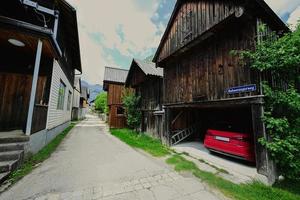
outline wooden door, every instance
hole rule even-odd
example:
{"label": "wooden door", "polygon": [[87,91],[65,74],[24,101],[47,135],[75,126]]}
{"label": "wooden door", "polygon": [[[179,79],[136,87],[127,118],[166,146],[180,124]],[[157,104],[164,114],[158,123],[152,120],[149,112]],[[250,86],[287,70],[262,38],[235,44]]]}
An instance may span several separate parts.
{"label": "wooden door", "polygon": [[[0,131],[5,131],[25,129],[30,98],[32,81],[32,76],[30,75],[19,74],[9,73],[0,73]],[[36,95],[36,101],[38,104],[44,94],[46,81],[46,77],[39,77]]]}

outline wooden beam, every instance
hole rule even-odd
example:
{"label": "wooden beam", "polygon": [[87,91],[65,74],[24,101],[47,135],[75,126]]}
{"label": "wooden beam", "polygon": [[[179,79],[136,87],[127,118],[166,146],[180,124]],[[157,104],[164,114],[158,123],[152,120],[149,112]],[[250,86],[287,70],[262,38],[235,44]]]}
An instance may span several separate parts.
{"label": "wooden beam", "polygon": [[38,42],[36,54],[35,64],[34,68],[34,72],[33,76],[31,92],[30,100],[28,113],[26,131],[26,135],[28,135],[28,137],[31,133],[32,121],[34,108],[35,102],[36,91],[37,87],[37,83],[39,74],[40,64],[41,59],[43,42],[39,39]]}
{"label": "wooden beam", "polygon": [[259,143],[259,139],[261,138],[265,138],[266,140],[270,140],[266,132],[265,126],[263,120],[264,110],[263,105],[253,105],[251,106],[252,114],[252,119],[253,127],[254,139],[256,158],[256,165],[258,173],[265,175],[268,179],[268,181],[270,185],[274,184],[277,178],[276,166],[273,160],[271,159],[269,154],[265,147],[264,147]]}
{"label": "wooden beam", "polygon": [[216,100],[206,101],[183,102],[168,104],[164,104],[165,107],[174,108],[205,108],[216,107],[235,106],[243,106],[253,104],[263,104],[263,95],[256,95],[258,96],[253,96],[236,98],[232,98]]}
{"label": "wooden beam", "polygon": [[163,133],[164,143],[170,146],[171,145],[170,126],[171,113],[171,109],[169,108],[165,108],[164,122],[164,128]]}
{"label": "wooden beam", "polygon": [[175,118],[171,123],[172,126],[183,113],[183,111],[180,111]]}

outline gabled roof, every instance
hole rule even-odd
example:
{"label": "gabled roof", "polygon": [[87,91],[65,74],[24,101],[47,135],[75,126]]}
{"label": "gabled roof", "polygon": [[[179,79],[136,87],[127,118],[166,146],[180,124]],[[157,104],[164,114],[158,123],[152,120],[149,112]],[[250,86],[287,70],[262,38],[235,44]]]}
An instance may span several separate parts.
{"label": "gabled roof", "polygon": [[[272,22],[278,26],[278,29],[286,31],[286,32],[290,30],[289,29],[287,26],[268,5],[264,0],[240,0],[242,4],[248,6],[250,5],[251,7],[255,6],[263,10],[268,16]],[[157,50],[154,56],[153,61],[154,62],[156,62],[158,59],[159,54],[163,47],[163,45],[168,36],[169,32],[172,27],[173,22],[176,18],[177,14],[180,9],[182,4],[186,2],[186,0],[177,0],[173,11],[164,33]]]}
{"label": "gabled roof", "polygon": [[105,67],[104,80],[104,82],[119,83],[125,83],[127,77],[128,71],[128,70],[117,68],[109,67]]}
{"label": "gabled roof", "polygon": [[[143,73],[145,77],[149,76],[161,78],[163,77],[163,68],[156,67],[155,63],[146,61],[144,61],[137,59],[134,58],[131,64],[130,69],[128,73],[128,75],[125,82],[126,86],[128,86],[132,84],[131,82],[132,80],[132,76],[134,76],[134,70],[138,68],[140,69],[141,73]],[[144,82],[143,80],[142,82]]]}
{"label": "gabled roof", "polygon": [[156,67],[155,63],[151,62],[143,61],[137,59],[133,59],[133,63],[135,62],[139,67],[145,74],[146,76],[149,75],[163,77],[163,68]]}

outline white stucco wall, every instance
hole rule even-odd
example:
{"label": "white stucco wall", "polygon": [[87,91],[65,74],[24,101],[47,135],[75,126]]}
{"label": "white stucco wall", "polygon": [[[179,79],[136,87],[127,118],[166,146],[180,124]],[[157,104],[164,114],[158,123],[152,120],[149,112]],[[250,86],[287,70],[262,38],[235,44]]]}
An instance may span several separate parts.
{"label": "white stucco wall", "polygon": [[75,88],[73,91],[73,106],[71,107],[75,108],[79,108],[80,104],[80,92],[78,92]]}
{"label": "white stucco wall", "polygon": [[[52,76],[51,86],[48,111],[47,125],[47,129],[52,129],[71,120],[72,103],[73,99],[73,90],[72,83],[70,83],[59,64],[56,60],[54,60]],[[61,79],[66,86],[64,102],[64,109],[62,110],[58,110],[57,108],[58,100],[58,96],[60,83]],[[70,110],[67,110],[68,95],[69,91],[72,93],[71,103]]]}

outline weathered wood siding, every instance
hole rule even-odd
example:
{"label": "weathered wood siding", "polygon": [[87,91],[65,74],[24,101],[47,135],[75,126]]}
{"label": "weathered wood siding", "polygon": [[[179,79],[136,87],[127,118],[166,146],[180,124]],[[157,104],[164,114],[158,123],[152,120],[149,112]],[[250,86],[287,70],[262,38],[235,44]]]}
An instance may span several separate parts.
{"label": "weathered wood siding", "polygon": [[109,115],[108,122],[110,127],[113,128],[123,128],[127,126],[126,123],[126,119],[125,115],[118,115],[117,112],[117,108],[119,107],[123,107],[122,98],[125,87],[124,84],[110,83],[108,86],[108,93],[107,97],[108,99]]}
{"label": "weathered wood siding", "polygon": [[237,0],[213,0],[215,1],[208,0],[194,1],[190,0],[183,4],[180,9],[176,15],[176,19],[174,20],[162,46],[161,51],[158,57],[158,62],[164,59],[196,38],[212,27],[228,17],[237,13],[241,12],[242,7],[240,7]]}
{"label": "weathered wood siding", "polygon": [[[0,94],[0,130],[3,131],[19,129],[24,129],[27,121],[27,116],[29,103],[30,99],[32,80],[32,76],[28,75],[12,73],[0,73],[0,87],[1,85]],[[36,95],[36,103],[39,103],[43,98],[45,92],[46,81],[46,77],[39,77],[37,86]]]}
{"label": "weathered wood siding", "polygon": [[[54,128],[71,120],[71,110],[73,109],[67,110],[68,96],[70,90],[72,94],[73,92],[73,86],[72,88],[73,83],[70,83],[70,82],[66,76],[58,62],[55,59],[53,66],[52,79],[51,86],[48,112],[47,129],[51,129]],[[66,86],[64,102],[64,108],[63,110],[59,110],[57,109],[58,99],[58,95],[59,91],[60,81],[62,81]],[[71,100],[72,101],[72,97]]]}
{"label": "weathered wood siding", "polygon": [[138,67],[137,66],[135,67],[134,68],[132,72],[130,72],[129,76],[130,74],[130,86],[132,87],[136,87],[144,82],[146,78],[146,76],[142,70]]}
{"label": "weathered wood siding", "polygon": [[249,23],[238,23],[234,24],[240,29],[234,29],[234,26],[229,26],[221,32],[209,40],[181,55],[169,61],[165,64],[164,75],[164,103],[179,103],[212,100],[216,100],[235,97],[249,96],[257,93],[246,93],[231,95],[226,94],[225,90],[232,87],[241,86],[256,83],[256,78],[255,73],[250,70],[250,67],[240,62],[237,56],[231,54],[231,50],[240,50],[253,48],[255,40],[256,22],[251,20]]}
{"label": "weathered wood siding", "polygon": [[125,115],[118,115],[117,113],[117,109],[118,107],[122,107],[122,105],[110,105],[109,108],[109,120],[108,120],[110,128],[125,128],[127,125],[127,123]]}
{"label": "weathered wood siding", "polygon": [[122,97],[124,89],[125,88],[123,84],[109,84],[108,89],[108,105],[111,105],[122,104]]}
{"label": "weathered wood siding", "polygon": [[47,124],[47,120],[48,106],[36,105],[35,105],[33,113],[32,123],[31,132],[33,134],[45,129]]}
{"label": "weathered wood siding", "polygon": [[163,82],[162,78],[156,77],[149,77],[145,82],[138,87],[139,92],[138,93],[141,97],[141,109],[150,111],[159,110],[161,105],[163,93],[162,95],[162,82]]}
{"label": "weathered wood siding", "polygon": [[162,85],[163,81],[162,77],[151,75],[146,76],[144,72],[137,66],[130,71],[129,76],[129,85],[134,88],[137,95],[141,97],[140,108],[142,112],[142,123],[141,125],[142,131],[152,135],[159,138],[161,130],[159,129],[161,125],[157,120],[157,116],[153,115],[155,111],[161,110],[162,96],[163,98],[162,89],[163,91]]}

